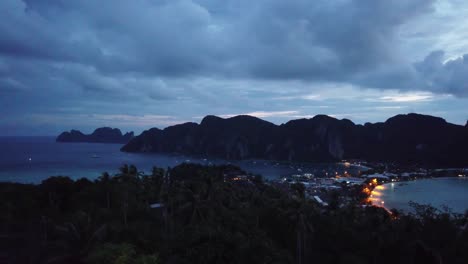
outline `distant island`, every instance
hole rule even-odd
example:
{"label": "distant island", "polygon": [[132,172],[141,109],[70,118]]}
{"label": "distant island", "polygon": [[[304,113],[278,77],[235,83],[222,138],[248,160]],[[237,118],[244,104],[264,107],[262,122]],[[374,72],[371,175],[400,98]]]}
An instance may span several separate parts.
{"label": "distant island", "polygon": [[134,136],[134,132],[130,132],[123,134],[119,129],[115,128],[106,127],[102,127],[97,129],[91,134],[84,134],[77,130],[72,130],[69,132],[64,132],[59,135],[56,139],[57,142],[79,142],[100,143],[120,143],[124,144],[129,142]]}
{"label": "distant island", "polygon": [[318,115],[312,118],[293,120],[281,125],[277,125],[255,117],[242,115],[225,119],[214,116],[206,116],[199,124],[191,122],[168,127],[164,129],[152,128],[131,139],[121,150],[127,152],[145,152],[178,153],[228,159],[257,159],[320,162],[338,161],[345,159],[360,159],[372,161],[395,162],[433,167],[468,166],[468,125],[463,126],[449,123],[438,117],[411,113],[406,115],[397,115],[382,123],[369,123],[358,125],[347,119],[338,119],[324,115]]}

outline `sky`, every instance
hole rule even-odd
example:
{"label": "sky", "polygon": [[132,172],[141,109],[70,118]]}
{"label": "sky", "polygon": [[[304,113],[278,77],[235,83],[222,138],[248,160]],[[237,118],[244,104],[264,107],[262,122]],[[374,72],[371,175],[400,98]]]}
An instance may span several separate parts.
{"label": "sky", "polygon": [[137,133],[152,127],[162,128],[182,122],[199,122],[205,115],[232,116],[246,113],[279,124],[296,118],[310,118],[317,114],[326,114],[340,119],[347,118],[356,123],[381,122],[397,114],[413,112],[443,117],[449,122],[465,125],[468,116],[468,2],[463,0],[255,0],[79,0],[0,0],[0,135],[55,135],[64,130],[79,129],[88,133],[101,126],[110,126]]}

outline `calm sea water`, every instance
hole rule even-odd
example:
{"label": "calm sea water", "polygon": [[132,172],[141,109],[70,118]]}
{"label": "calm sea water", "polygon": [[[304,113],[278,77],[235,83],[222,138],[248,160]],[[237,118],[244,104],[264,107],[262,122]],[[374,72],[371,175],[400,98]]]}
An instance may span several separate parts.
{"label": "calm sea water", "polygon": [[279,177],[296,173],[312,173],[318,176],[324,176],[326,172],[332,175],[336,172],[341,173],[347,171],[352,174],[357,174],[360,168],[356,167],[346,167],[341,164],[294,164],[259,160],[237,161],[232,161],[204,158],[196,158],[180,155],[151,154],[129,153],[120,152],[121,144],[72,143],[57,143],[53,137],[0,137],[0,144],[2,148],[0,156],[0,181],[31,183],[38,183],[50,176],[63,175],[76,179],[84,177],[92,179],[96,178],[103,172],[116,173],[122,164],[132,164],[142,171],[149,172],[154,165],[162,168],[173,167],[183,162],[192,162],[209,165],[230,163],[238,165],[245,170],[249,172],[262,175],[268,179],[275,179]]}
{"label": "calm sea water", "polygon": [[463,213],[468,209],[468,178],[464,177],[465,178],[447,178],[425,179],[401,183],[391,183],[383,185],[383,187],[380,191],[382,195],[378,199],[383,200],[386,208],[395,208],[400,210],[409,211],[413,209],[407,204],[411,201],[421,204],[428,204],[440,208],[446,206],[453,210],[454,212]]}

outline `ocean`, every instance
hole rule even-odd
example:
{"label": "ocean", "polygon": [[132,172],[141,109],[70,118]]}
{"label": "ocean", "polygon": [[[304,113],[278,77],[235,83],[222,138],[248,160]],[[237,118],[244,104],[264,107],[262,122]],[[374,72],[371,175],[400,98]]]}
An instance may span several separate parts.
{"label": "ocean", "polygon": [[311,173],[317,176],[333,175],[337,172],[340,174],[346,171],[352,175],[356,175],[361,168],[352,166],[348,167],[340,163],[294,163],[258,160],[233,161],[203,157],[192,157],[184,155],[170,154],[126,153],[120,151],[122,144],[78,143],[56,143],[54,137],[0,137],[0,145],[2,149],[0,156],[0,182],[38,183],[51,176],[68,176],[73,179],[84,178],[95,179],[100,176],[102,172],[117,173],[119,168],[124,164],[134,165],[143,172],[150,172],[154,165],[162,168],[173,167],[184,162],[200,163],[206,165],[231,163],[239,166],[246,171],[255,174],[260,174],[266,179],[274,180],[284,176],[294,174]]}
{"label": "ocean", "polygon": [[381,201],[384,201],[384,206],[389,209],[395,208],[396,209],[408,212],[413,211],[409,204],[410,201],[415,202],[419,204],[430,205],[443,210],[445,206],[457,213],[464,213],[468,208],[468,177],[455,177],[453,178],[442,178],[422,179],[413,181],[405,182],[388,183],[379,188],[379,194],[374,202],[381,205]]}

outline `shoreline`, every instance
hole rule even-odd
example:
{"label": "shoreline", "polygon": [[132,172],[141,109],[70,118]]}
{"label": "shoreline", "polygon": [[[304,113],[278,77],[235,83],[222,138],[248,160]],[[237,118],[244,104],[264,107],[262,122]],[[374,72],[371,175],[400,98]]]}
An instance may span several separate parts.
{"label": "shoreline", "polygon": [[[433,180],[444,180],[453,179],[468,180],[468,176],[446,176],[442,177],[430,177],[411,180],[403,181],[399,181],[391,182],[380,184],[374,187],[367,199],[371,204],[373,206],[383,208],[390,213],[393,208],[399,211],[407,211],[404,209],[394,207],[390,208],[385,204],[385,200],[383,191],[389,186],[395,186],[395,184],[399,184],[409,182],[417,182]],[[437,205],[434,205],[429,203],[426,205],[429,205],[439,209]],[[411,200],[407,202],[408,204]],[[468,210],[468,207],[465,209]]]}

